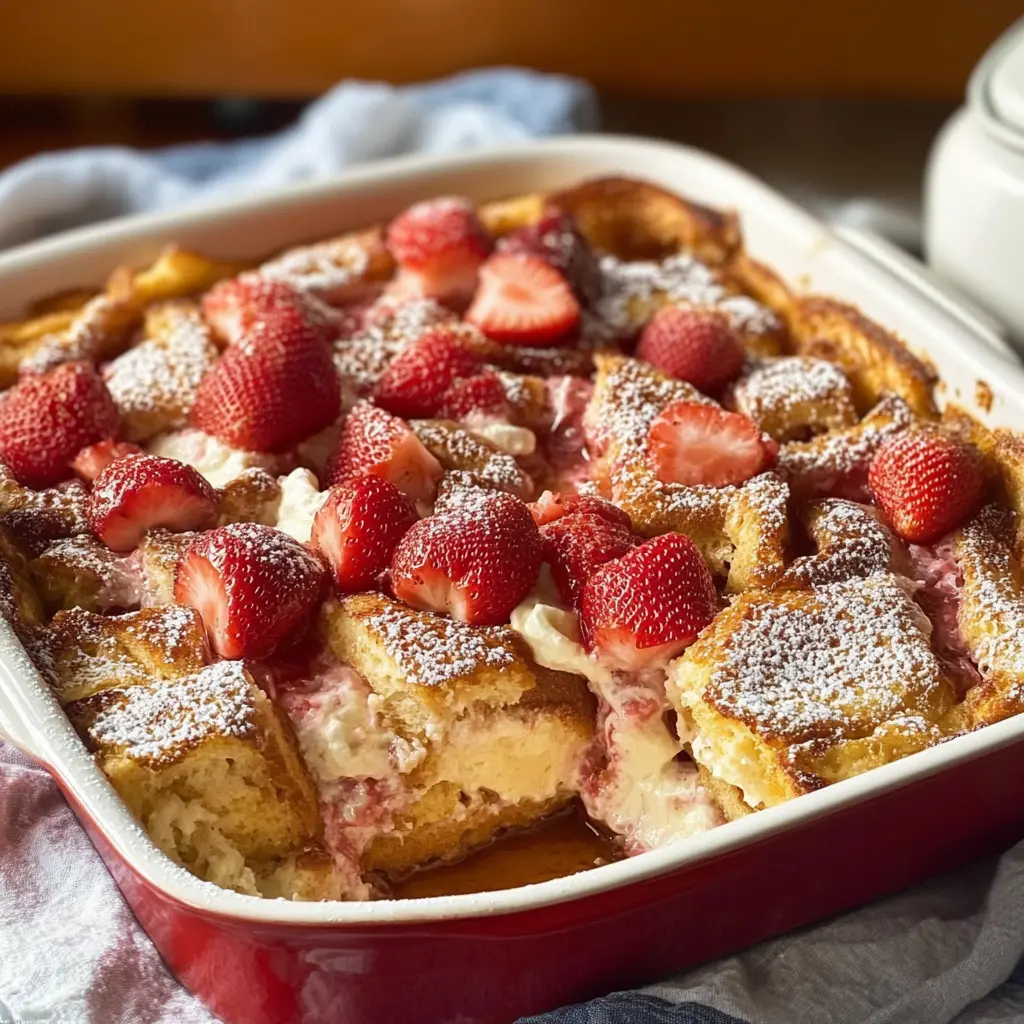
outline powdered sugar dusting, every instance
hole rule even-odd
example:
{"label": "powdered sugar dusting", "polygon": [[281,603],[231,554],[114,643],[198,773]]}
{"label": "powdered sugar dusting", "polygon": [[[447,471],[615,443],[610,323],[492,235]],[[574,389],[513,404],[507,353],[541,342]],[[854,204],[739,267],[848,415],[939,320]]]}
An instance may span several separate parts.
{"label": "powdered sugar dusting", "polygon": [[783,415],[801,406],[815,406],[840,400],[852,411],[851,387],[843,371],[836,365],[821,359],[794,356],[754,361],[735,387],[735,403],[738,411],[760,423],[768,414]]}
{"label": "powdered sugar dusting", "polygon": [[532,482],[513,456],[497,449],[488,442],[469,431],[443,421],[422,420],[411,423],[416,435],[433,456],[447,468],[467,472],[482,486],[515,494],[528,496],[532,489]]}

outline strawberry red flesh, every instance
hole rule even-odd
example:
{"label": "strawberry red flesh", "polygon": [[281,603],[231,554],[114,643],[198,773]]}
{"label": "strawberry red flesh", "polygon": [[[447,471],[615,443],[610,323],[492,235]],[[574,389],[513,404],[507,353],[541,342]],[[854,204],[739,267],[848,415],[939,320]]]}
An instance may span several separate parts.
{"label": "strawberry red flesh", "polygon": [[563,275],[582,301],[596,297],[599,283],[597,262],[592,250],[583,238],[573,218],[566,212],[553,207],[547,209],[537,222],[512,231],[497,242],[496,251],[504,253],[529,255],[539,257]]}
{"label": "strawberry red flesh", "polygon": [[330,425],[340,413],[341,386],[330,348],[313,326],[292,310],[286,310],[253,322],[244,340],[231,346],[202,378],[190,416],[192,425],[235,449],[264,452],[283,452]]}
{"label": "strawberry red flesh", "polygon": [[128,455],[143,453],[143,449],[132,443],[108,439],[83,448],[72,461],[71,466],[77,476],[87,482],[91,482],[113,462]]}
{"label": "strawberry red flesh", "polygon": [[979,456],[975,450],[932,431],[920,430],[902,433],[884,442],[872,459],[868,476],[870,491],[896,532],[905,540],[919,544],[931,543],[960,526],[976,513],[983,500],[984,478]]}
{"label": "strawberry red flesh", "polygon": [[630,672],[664,664],[691,644],[702,629],[710,623],[717,611],[717,595],[709,568],[689,538],[681,534],[667,534],[652,539],[598,568],[584,586],[580,603],[581,630],[586,644],[610,667]]}
{"label": "strawberry red flesh", "polygon": [[688,382],[706,394],[715,395],[740,374],[745,358],[745,352],[739,338],[724,315],[716,311],[696,308],[666,307],[658,312],[642,331],[635,355],[674,377]]}
{"label": "strawberry red flesh", "polygon": [[539,531],[523,501],[504,493],[472,492],[461,502],[416,523],[405,534],[394,553],[389,573],[393,594],[414,608],[443,612],[470,624],[506,624],[512,611],[534,586],[541,564],[542,548]]}
{"label": "strawberry red flesh", "polygon": [[246,340],[253,328],[266,318],[298,318],[317,329],[325,341],[333,336],[334,330],[315,307],[294,288],[283,281],[270,279],[255,272],[251,272],[218,283],[202,299],[202,311],[216,338],[226,345],[232,345]]}
{"label": "strawberry red flesh", "polygon": [[584,586],[599,566],[623,555],[634,546],[634,538],[629,528],[593,512],[572,512],[540,527],[543,544],[543,556],[564,602],[578,608]]}
{"label": "strawberry red flesh", "polygon": [[349,593],[376,588],[387,567],[395,548],[405,533],[419,518],[409,499],[383,477],[368,475],[355,478],[332,488],[324,504],[317,513],[313,523],[311,548],[324,559],[332,570],[335,584],[340,592]]}
{"label": "strawberry red flesh", "polygon": [[481,367],[479,359],[461,345],[453,333],[442,326],[434,329],[405,347],[393,358],[377,384],[374,397],[377,404],[395,415],[408,419],[433,417],[437,414],[449,389],[455,380],[475,375]]}
{"label": "strawberry red flesh", "polygon": [[86,362],[67,362],[44,373],[25,376],[6,393],[0,405],[0,457],[20,484],[39,489],[53,485],[71,476],[70,462],[83,448],[116,435],[119,425],[119,413],[103,381],[92,365]]}
{"label": "strawberry red flesh", "polygon": [[405,421],[367,402],[359,402],[350,412],[343,425],[337,446],[328,466],[328,485],[334,485],[365,474],[381,476],[415,501],[428,501],[432,499],[442,472],[441,466],[422,444]]}
{"label": "strawberry red flesh", "polygon": [[131,454],[115,461],[99,474],[90,493],[87,514],[92,532],[113,551],[126,552],[135,548],[147,530],[158,527],[178,532],[208,528],[215,523],[217,511],[217,494],[208,482],[193,468],[175,460],[147,454]]}
{"label": "strawberry red flesh", "polygon": [[558,341],[575,331],[579,324],[580,306],[564,276],[539,256],[508,253],[497,253],[485,262],[479,272],[480,284],[465,317],[491,339],[502,343],[526,346],[544,346]]}
{"label": "strawberry red flesh", "polygon": [[484,372],[456,379],[446,391],[438,412],[441,417],[459,421],[477,418],[498,418],[508,420],[511,412],[505,389],[497,375],[489,371]]}
{"label": "strawberry red flesh", "polygon": [[539,498],[528,506],[538,526],[555,521],[563,516],[574,514],[590,514],[599,516],[629,532],[633,529],[629,514],[612,503],[595,495],[579,495],[553,492],[549,490],[543,492]]}
{"label": "strawberry red flesh", "polygon": [[773,465],[778,446],[769,444],[753,421],[739,414],[725,411],[716,406],[698,402],[680,401],[670,404],[652,423],[648,435],[648,456],[651,467],[662,482],[716,487],[742,483]]}
{"label": "strawberry red flesh", "polygon": [[287,635],[307,618],[320,597],[326,573],[321,563],[300,543],[278,529],[251,523],[234,523],[206,532],[194,539],[178,561],[175,586],[175,601],[195,608],[202,618],[213,650],[222,658],[266,658]]}

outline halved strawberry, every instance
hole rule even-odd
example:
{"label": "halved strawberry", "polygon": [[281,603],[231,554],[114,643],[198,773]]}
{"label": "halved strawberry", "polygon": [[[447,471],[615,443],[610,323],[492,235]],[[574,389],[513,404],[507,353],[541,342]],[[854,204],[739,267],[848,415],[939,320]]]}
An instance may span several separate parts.
{"label": "halved strawberry", "polygon": [[127,455],[108,465],[95,480],[87,506],[87,515],[92,532],[112,550],[122,552],[133,551],[147,530],[158,527],[180,532],[211,527],[216,521],[218,497],[213,488],[194,468],[175,460],[143,453]]}
{"label": "halved strawberry", "polygon": [[974,450],[929,429],[902,433],[884,442],[872,459],[868,477],[870,490],[896,532],[905,540],[919,544],[930,543],[962,525],[979,509],[983,498],[984,480],[980,459]]}
{"label": "halved strawberry", "polygon": [[111,463],[128,455],[142,453],[143,449],[132,443],[107,439],[82,449],[72,461],[71,467],[79,478],[91,483]]}
{"label": "halved strawberry", "polygon": [[416,608],[443,612],[470,624],[500,624],[508,621],[513,608],[525,597],[536,581],[542,558],[540,533],[523,501],[502,492],[469,491],[459,503],[416,523],[405,533],[391,560],[390,579],[394,596]]}
{"label": "halved strawberry", "polygon": [[580,603],[581,631],[587,646],[612,668],[631,671],[664,664],[692,643],[702,629],[710,623],[717,611],[717,596],[711,574],[703,558],[689,538],[681,534],[666,534],[647,541],[619,558],[606,563],[596,570],[584,586]]}
{"label": "halved strawberry", "polygon": [[327,472],[327,484],[334,485],[365,474],[381,476],[414,500],[432,500],[443,469],[423,445],[405,421],[367,402],[356,403],[345,420]]}
{"label": "halved strawberry", "polygon": [[232,345],[202,378],[190,416],[192,425],[232,447],[246,451],[282,452],[330,425],[340,413],[341,385],[329,345],[304,319],[286,311],[282,313],[270,313],[250,326],[243,342]]}
{"label": "halved strawberry", "polygon": [[538,256],[562,274],[582,300],[595,297],[598,287],[598,271],[597,262],[593,252],[579,231],[575,221],[568,213],[555,207],[548,207],[537,222],[517,229],[497,241],[496,250],[503,253],[516,253]]}
{"label": "halved strawberry", "polygon": [[382,476],[365,475],[332,487],[325,502],[315,516],[312,529],[311,546],[327,563],[333,572],[335,584],[341,592],[355,592],[374,588],[387,568],[394,550],[404,534],[418,519],[415,508],[403,494]]}
{"label": "halved strawberry", "polygon": [[572,514],[591,514],[599,516],[627,531],[632,531],[632,521],[626,512],[611,502],[594,495],[586,494],[582,495],[558,493],[546,489],[536,501],[529,504],[530,511],[539,527],[563,517]]}
{"label": "halved strawberry", "polygon": [[485,262],[479,272],[479,286],[465,317],[493,340],[510,344],[528,346],[545,346],[561,339],[579,327],[580,306],[564,276],[543,259],[533,255],[497,253]]}
{"label": "halved strawberry", "polygon": [[480,359],[463,346],[452,331],[442,326],[433,329],[401,350],[391,361],[378,382],[374,395],[377,404],[395,415],[408,419],[432,417],[436,415],[448,390],[456,379],[471,376],[481,368]]}
{"label": "halved strawberry", "polygon": [[196,608],[202,618],[213,650],[222,658],[263,658],[308,616],[319,599],[326,574],[324,567],[302,544],[281,531],[255,523],[233,523],[198,535],[178,560],[175,587],[175,602]]}
{"label": "halved strawberry", "polygon": [[119,425],[119,412],[102,379],[89,362],[67,362],[44,373],[25,376],[6,393],[0,405],[0,458],[21,484],[38,489],[50,486],[71,476],[70,461],[86,446],[116,435]]}
{"label": "halved strawberry", "polygon": [[434,199],[412,205],[388,226],[386,237],[387,247],[401,268],[394,288],[401,296],[435,298],[451,304],[462,305],[471,297],[476,286],[478,269],[491,249],[492,241],[469,200],[453,196]]}
{"label": "halved strawberry", "polygon": [[728,383],[739,375],[745,359],[745,351],[738,336],[722,313],[709,309],[674,307],[662,308],[643,329],[635,355],[674,377],[690,383],[706,394],[717,395]]}
{"label": "halved strawberry", "polygon": [[233,345],[245,339],[256,324],[267,317],[298,317],[319,331],[326,341],[334,334],[319,312],[319,307],[314,307],[292,286],[280,280],[274,280],[255,272],[247,272],[237,277],[223,280],[217,284],[204,296],[201,306],[204,317],[216,337],[225,345]]}
{"label": "halved strawberry", "polygon": [[505,388],[495,373],[486,370],[480,373],[456,379],[446,391],[437,414],[441,417],[461,421],[476,418],[493,418],[510,419],[510,409]]}
{"label": "halved strawberry", "polygon": [[599,566],[623,555],[634,546],[634,538],[630,528],[599,513],[589,512],[572,512],[540,527],[543,546],[543,557],[549,566],[552,578],[567,605],[578,606],[584,586]]}
{"label": "halved strawberry", "polygon": [[653,422],[648,433],[648,459],[661,482],[690,485],[722,486],[742,483],[772,465],[777,454],[777,447],[764,437],[755,423],[742,415],[725,411],[716,406],[699,402],[679,401],[668,406]]}

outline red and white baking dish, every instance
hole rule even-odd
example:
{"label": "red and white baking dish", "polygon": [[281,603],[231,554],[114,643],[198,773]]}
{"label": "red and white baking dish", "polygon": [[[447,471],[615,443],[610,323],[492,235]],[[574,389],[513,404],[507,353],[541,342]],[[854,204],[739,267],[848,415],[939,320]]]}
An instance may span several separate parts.
{"label": "red and white baking dish", "polygon": [[[500,1022],[652,979],[847,908],[1010,844],[1024,836],[1024,715],[661,850],[574,876],[508,891],[393,902],[304,904],[247,897],[195,880],[156,850],[93,763],[12,633],[0,623],[0,733],[46,766],[63,789],[142,924],[178,978],[229,1024],[304,1022]],[[18,316],[27,300],[68,287],[100,283],[115,264],[145,264],[170,240],[217,258],[255,258],[282,247],[382,220],[418,198],[457,191],[479,200],[560,187],[591,175],[624,174],[644,177],[711,205],[738,208],[749,250],[799,286],[844,297],[899,334],[934,363],[947,384],[945,395],[994,424],[1024,429],[1024,372],[989,324],[935,288],[922,269],[877,239],[830,230],[742,171],[701,151],[648,141],[595,136],[558,140],[451,158],[404,158],[348,174],[335,181],[181,213],[148,216],[83,230],[0,255],[0,318]],[[987,381],[995,397],[987,414],[975,399],[976,381]]]}

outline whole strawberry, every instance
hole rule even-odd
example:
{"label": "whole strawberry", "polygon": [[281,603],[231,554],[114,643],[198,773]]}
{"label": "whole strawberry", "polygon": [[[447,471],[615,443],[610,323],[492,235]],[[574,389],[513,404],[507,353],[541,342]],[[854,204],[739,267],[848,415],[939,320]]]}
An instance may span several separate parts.
{"label": "whole strawberry", "polygon": [[723,314],[709,309],[667,306],[661,309],[643,329],[636,350],[636,356],[676,378],[686,381],[706,394],[715,395],[740,374],[745,358],[745,352],[739,338]]}
{"label": "whole strawberry", "polygon": [[929,429],[901,433],[883,443],[872,460],[868,477],[870,490],[895,531],[905,540],[919,544],[931,543],[960,526],[978,510],[983,499],[984,479],[979,456],[974,450]]}
{"label": "whole strawberry", "polygon": [[340,382],[330,349],[317,330],[290,308],[250,324],[244,340],[229,347],[202,379],[189,417],[192,425],[235,449],[281,453],[330,425],[339,416],[341,400]]}
{"label": "whole strawberry", "polygon": [[4,397],[0,405],[0,458],[21,484],[39,489],[53,485],[73,475],[69,464],[83,448],[116,435],[119,425],[119,413],[102,379],[89,362],[67,362],[44,373],[23,377]]}
{"label": "whole strawberry", "polygon": [[605,518],[611,523],[619,525],[628,532],[632,530],[632,523],[628,514],[613,503],[594,495],[581,495],[553,492],[546,489],[536,501],[529,504],[530,511],[539,527],[565,516],[578,513],[593,514]]}
{"label": "whole strawberry", "polygon": [[179,560],[176,573],[175,602],[195,608],[202,617],[212,649],[222,658],[264,658],[309,615],[320,596],[326,573],[321,563],[302,544],[280,530],[252,523],[233,523],[196,536]]}
{"label": "whole strawberry", "polygon": [[711,574],[703,558],[687,536],[680,534],[667,534],[649,540],[617,559],[607,562],[595,571],[583,589],[580,604],[581,629],[585,641],[611,668],[632,671],[664,664],[692,643],[703,628],[710,623],[717,611],[717,596]]}
{"label": "whole strawberry", "polygon": [[628,552],[634,546],[634,538],[630,528],[594,512],[571,512],[540,527],[543,545],[543,556],[563,600],[570,606],[578,606],[585,585],[599,566]]}
{"label": "whole strawberry", "polygon": [[319,307],[314,307],[294,288],[282,281],[272,279],[254,272],[248,272],[237,277],[220,281],[202,299],[202,313],[217,338],[224,344],[236,344],[244,341],[255,325],[268,317],[292,316],[305,320],[317,329],[327,341],[333,334],[333,326],[323,319]]}
{"label": "whole strawberry", "polygon": [[461,502],[414,524],[405,534],[394,553],[390,569],[391,586],[395,596],[416,608],[449,613],[452,617],[471,624],[500,624],[508,622],[512,611],[534,586],[540,567],[542,557],[540,532],[524,502],[503,492],[468,492]]}

